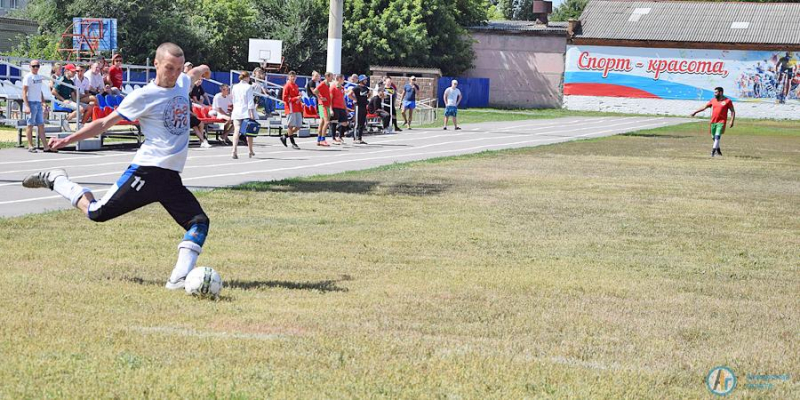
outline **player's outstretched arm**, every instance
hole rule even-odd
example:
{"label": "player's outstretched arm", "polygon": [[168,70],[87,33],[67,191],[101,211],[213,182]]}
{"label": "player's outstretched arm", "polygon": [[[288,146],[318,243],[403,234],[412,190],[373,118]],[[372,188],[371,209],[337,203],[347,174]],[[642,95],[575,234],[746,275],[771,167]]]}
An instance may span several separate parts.
{"label": "player's outstretched arm", "polygon": [[712,106],[710,104],[706,104],[706,105],[700,108],[691,114],[691,116],[694,116],[699,113],[702,112]]}
{"label": "player's outstretched arm", "polygon": [[59,149],[67,146],[75,142],[97,136],[108,130],[124,118],[115,111],[103,118],[92,122],[86,125],[76,132],[69,136],[61,139],[55,138],[51,138],[49,141],[50,148]]}
{"label": "player's outstretched arm", "polygon": [[203,78],[210,78],[211,74],[210,68],[206,65],[200,65],[190,70],[187,74],[190,78],[192,83],[193,83]]}

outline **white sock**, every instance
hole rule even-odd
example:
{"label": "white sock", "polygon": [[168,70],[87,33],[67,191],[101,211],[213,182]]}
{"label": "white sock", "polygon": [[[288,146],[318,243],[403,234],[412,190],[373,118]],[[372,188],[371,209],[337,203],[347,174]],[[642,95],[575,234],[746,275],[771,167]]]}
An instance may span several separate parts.
{"label": "white sock", "polygon": [[53,190],[70,201],[72,206],[76,206],[77,203],[84,194],[91,191],[71,181],[66,176],[59,176],[54,181]]}
{"label": "white sock", "polygon": [[713,145],[713,149],[715,149],[719,148],[720,137],[719,136],[715,136]]}
{"label": "white sock", "polygon": [[197,258],[202,251],[202,247],[191,241],[184,241],[179,244],[178,248],[179,250],[178,259],[170,277],[170,282],[177,282],[177,280],[186,276],[193,269],[196,264]]}

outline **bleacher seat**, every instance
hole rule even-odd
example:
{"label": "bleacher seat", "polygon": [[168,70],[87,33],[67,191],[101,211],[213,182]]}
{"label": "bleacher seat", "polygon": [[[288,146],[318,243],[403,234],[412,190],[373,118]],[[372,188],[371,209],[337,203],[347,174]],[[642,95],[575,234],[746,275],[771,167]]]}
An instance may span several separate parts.
{"label": "bleacher seat", "polygon": [[100,108],[105,108],[109,105],[108,104],[104,95],[102,94],[98,94],[95,96],[97,100],[97,106],[102,107]]}

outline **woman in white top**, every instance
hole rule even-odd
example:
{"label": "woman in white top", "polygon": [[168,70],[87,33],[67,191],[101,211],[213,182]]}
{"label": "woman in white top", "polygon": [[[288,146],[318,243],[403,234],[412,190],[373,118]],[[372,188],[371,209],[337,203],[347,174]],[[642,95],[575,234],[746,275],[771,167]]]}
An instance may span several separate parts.
{"label": "woman in white top", "polygon": [[[231,116],[234,122],[234,135],[232,155],[232,159],[238,159],[237,148],[242,123],[246,119],[255,119],[255,107],[253,89],[250,83],[250,74],[247,70],[240,73],[239,82],[232,87],[231,94],[233,105]],[[249,151],[249,157],[252,158],[255,154],[253,150],[253,137],[248,135],[246,139]]]}

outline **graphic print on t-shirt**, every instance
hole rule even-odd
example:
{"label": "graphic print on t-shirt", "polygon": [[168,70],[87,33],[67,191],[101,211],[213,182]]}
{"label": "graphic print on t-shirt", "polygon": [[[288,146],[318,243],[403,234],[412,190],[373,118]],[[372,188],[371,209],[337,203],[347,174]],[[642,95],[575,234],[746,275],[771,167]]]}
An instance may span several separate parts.
{"label": "graphic print on t-shirt", "polygon": [[174,135],[181,135],[188,132],[187,128],[189,125],[190,104],[188,98],[180,96],[177,96],[172,98],[164,109],[164,125],[169,132]]}

